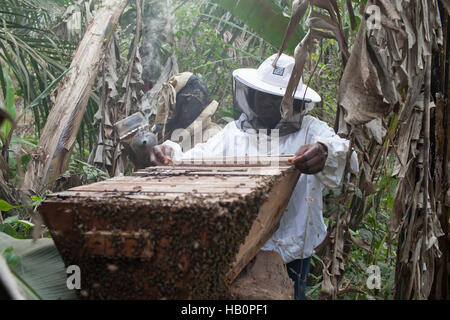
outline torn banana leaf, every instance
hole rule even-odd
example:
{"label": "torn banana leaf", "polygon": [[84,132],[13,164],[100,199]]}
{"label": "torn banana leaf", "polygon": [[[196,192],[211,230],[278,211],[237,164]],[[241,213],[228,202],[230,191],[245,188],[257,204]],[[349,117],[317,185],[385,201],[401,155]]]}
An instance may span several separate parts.
{"label": "torn banana leaf", "polygon": [[[69,290],[66,283],[67,279],[66,269],[64,264],[52,239],[48,238],[38,239],[35,243],[30,239],[16,239],[4,233],[0,233],[0,251],[5,257],[5,251],[15,258],[15,264],[9,264],[9,267],[17,286],[18,286],[26,299],[35,300],[42,300],[78,299],[74,290]],[[3,277],[0,280],[5,288],[7,285],[10,289],[10,284],[5,285]]]}

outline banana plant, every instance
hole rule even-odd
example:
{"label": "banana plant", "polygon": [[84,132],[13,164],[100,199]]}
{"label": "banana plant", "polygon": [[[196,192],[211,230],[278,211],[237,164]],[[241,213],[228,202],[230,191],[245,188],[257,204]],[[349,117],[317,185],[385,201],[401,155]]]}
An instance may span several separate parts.
{"label": "banana plant", "polygon": [[[284,33],[288,26],[290,18],[284,13],[283,8],[274,1],[270,0],[249,0],[245,1],[223,0],[212,0],[212,2],[218,4],[255,31],[260,36],[266,41],[277,48],[281,47]],[[302,27],[299,24],[294,30],[291,39],[286,45],[285,51],[292,54],[297,44],[306,34]]]}
{"label": "banana plant", "polygon": [[31,239],[24,240],[20,239],[16,239],[4,233],[0,232],[0,296],[10,299],[21,300],[37,300],[78,299],[74,290],[70,290],[67,285],[67,275],[65,266],[51,238],[44,238],[34,241]]}

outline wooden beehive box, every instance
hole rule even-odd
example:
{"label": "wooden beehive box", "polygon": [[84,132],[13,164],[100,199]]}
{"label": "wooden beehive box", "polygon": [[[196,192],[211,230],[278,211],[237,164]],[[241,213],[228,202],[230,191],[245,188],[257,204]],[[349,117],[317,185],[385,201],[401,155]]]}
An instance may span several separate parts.
{"label": "wooden beehive box", "polygon": [[96,299],[208,299],[227,298],[229,285],[275,231],[299,177],[299,173],[288,161],[289,156],[257,158],[253,157],[219,159],[223,163],[211,163],[212,159],[188,161],[173,166],[151,167],[136,172],[131,176],[119,177],[50,195],[39,208],[66,265],[78,265],[81,269],[82,297]]}

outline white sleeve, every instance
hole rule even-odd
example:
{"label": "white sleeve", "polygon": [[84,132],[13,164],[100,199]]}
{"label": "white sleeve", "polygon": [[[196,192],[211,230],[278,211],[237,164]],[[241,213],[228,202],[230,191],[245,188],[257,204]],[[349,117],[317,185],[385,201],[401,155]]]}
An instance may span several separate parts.
{"label": "white sleeve", "polygon": [[[342,180],[345,168],[347,155],[349,146],[349,141],[338,136],[325,122],[316,119],[310,123],[308,130],[308,143],[314,143],[319,142],[327,146],[328,150],[328,156],[323,170],[315,175],[327,188],[337,188],[342,184]],[[359,172],[358,164],[358,160],[356,152],[353,152],[350,161],[350,171],[355,174]]]}
{"label": "white sleeve", "polygon": [[166,145],[170,147],[174,150],[173,159],[176,162],[182,159],[191,158],[204,158],[224,155],[224,141],[225,141],[224,137],[227,131],[226,127],[220,131],[208,140],[207,142],[198,144],[193,148],[183,153],[181,146],[179,144],[169,140],[165,141],[162,145]]}

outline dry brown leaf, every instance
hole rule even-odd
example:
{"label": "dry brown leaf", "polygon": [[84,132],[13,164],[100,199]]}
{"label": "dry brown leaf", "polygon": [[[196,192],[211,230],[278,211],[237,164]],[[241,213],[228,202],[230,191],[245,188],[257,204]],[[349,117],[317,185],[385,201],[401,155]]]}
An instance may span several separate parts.
{"label": "dry brown leaf", "polygon": [[338,9],[336,1],[324,0],[313,0],[313,2],[314,6],[322,9],[327,10],[330,16],[333,20],[337,20],[337,18],[336,14],[338,13],[339,9]]}
{"label": "dry brown leaf", "polygon": [[364,239],[360,238],[357,238],[353,236],[351,236],[351,241],[359,247],[369,252],[371,251],[371,249],[370,245],[365,242]]}
{"label": "dry brown leaf", "polygon": [[448,14],[450,15],[450,0],[440,0],[440,4],[441,2],[445,8],[446,9]]}
{"label": "dry brown leaf", "polygon": [[111,175],[114,164],[114,151],[117,140],[114,136],[113,122],[115,122],[117,118],[125,115],[124,110],[121,110],[118,104],[119,95],[117,89],[116,84],[119,78],[117,73],[120,67],[121,60],[118,48],[117,35],[114,33],[108,46],[103,63],[103,73],[99,76],[98,85],[101,96],[100,106],[94,117],[94,123],[100,123],[99,128],[97,144],[92,154],[90,163],[96,164],[99,168],[108,169]]}
{"label": "dry brown leaf", "polygon": [[365,27],[361,27],[356,40],[349,60],[343,74],[339,89],[339,103],[346,111],[345,121],[350,124],[355,125],[367,123],[378,117],[382,118],[388,115],[392,111],[392,106],[384,101],[384,99],[380,84],[379,74],[367,49],[369,45],[367,42],[365,31]]}
{"label": "dry brown leaf", "polygon": [[337,40],[341,51],[347,59],[349,55],[344,34],[342,32],[339,26],[339,21],[336,20],[336,18],[332,18],[314,11],[311,11],[305,23],[310,29],[322,29],[327,30],[332,32]]}
{"label": "dry brown leaf", "polygon": [[383,126],[382,121],[380,118],[376,118],[365,125],[366,127],[369,131],[372,136],[379,145],[382,145],[385,137],[387,133],[387,131]]}
{"label": "dry brown leaf", "polygon": [[294,32],[300,21],[303,17],[309,5],[309,0],[295,0],[292,5],[292,15],[284,36],[283,41],[281,46],[277,57],[273,63],[274,68],[275,68],[278,60],[282,53],[283,53],[286,46]]}
{"label": "dry brown leaf", "polygon": [[384,8],[386,12],[388,17],[392,20],[397,21],[401,20],[400,16],[399,16],[395,7],[390,0],[380,0],[376,1],[379,2]]}
{"label": "dry brown leaf", "polygon": [[312,36],[311,32],[310,31],[295,49],[295,63],[293,71],[287,86],[286,91],[281,104],[281,111],[282,119],[286,121],[293,121],[293,107],[294,93],[298,86],[303,74],[303,71],[311,44]]}

